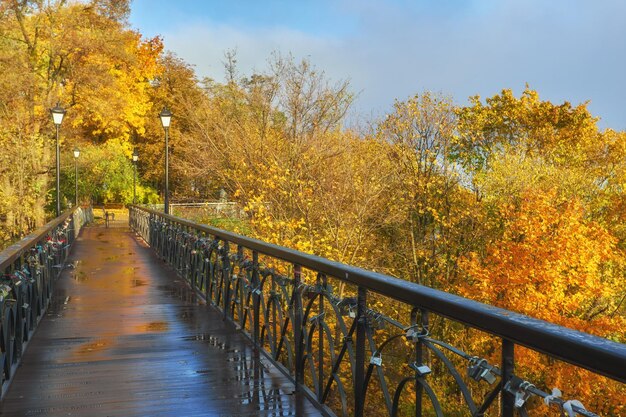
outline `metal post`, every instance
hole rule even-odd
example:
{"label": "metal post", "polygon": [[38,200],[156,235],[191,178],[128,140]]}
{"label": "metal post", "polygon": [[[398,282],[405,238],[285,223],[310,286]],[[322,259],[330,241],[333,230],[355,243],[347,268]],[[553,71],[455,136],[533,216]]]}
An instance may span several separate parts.
{"label": "metal post", "polygon": [[226,320],[228,318],[233,319],[229,316],[231,297],[231,274],[230,257],[229,259],[230,251],[229,241],[224,241],[223,251],[222,255],[222,276],[224,288],[223,289],[223,298],[224,302],[223,311],[224,317]]}
{"label": "metal post", "polygon": [[295,372],[296,386],[296,392],[300,389],[300,385],[304,384],[304,357],[303,334],[302,329],[303,325],[302,321],[303,317],[301,297],[300,298],[299,289],[301,282],[302,267],[296,264],[294,267],[294,284],[292,296],[293,298],[294,320],[294,331],[296,354]]}
{"label": "metal post", "polygon": [[[514,372],[514,343],[506,339],[502,339],[502,350],[501,373],[502,371],[501,381],[503,388],[513,376]],[[501,417],[513,417],[515,412],[514,403],[515,398],[512,394],[503,389],[501,395]]]}
{"label": "metal post", "polygon": [[60,202],[60,158],[59,135],[59,125],[55,123],[56,129],[56,217],[60,216],[61,209]]}
{"label": "metal post", "polygon": [[135,161],[133,161],[134,168],[133,177],[133,204],[136,204],[136,180],[137,166],[137,162]]}
{"label": "metal post", "polygon": [[364,406],[365,400],[364,396],[365,390],[365,356],[366,334],[367,319],[366,314],[367,291],[364,287],[358,286],[357,311],[357,315],[356,342],[355,379],[354,383],[355,417],[362,417],[364,413]]}
{"label": "metal post", "polygon": [[75,158],[75,206],[78,206],[78,175],[77,162],[77,158]]}
{"label": "metal post", "polygon": [[165,214],[169,214],[169,173],[168,169],[169,155],[169,127],[164,127],[165,133],[165,189],[164,210]]}
{"label": "metal post", "polygon": [[[423,407],[422,400],[423,392],[423,388],[421,384],[416,380],[415,384],[416,400],[416,417],[422,417]],[[424,365],[425,353],[421,341],[415,344],[415,358],[418,366]],[[424,309],[420,309],[421,330],[427,333],[428,329],[429,323],[428,311]],[[417,324],[417,320],[414,320],[413,326]]]}
{"label": "metal post", "polygon": [[324,298],[324,292],[327,287],[327,279],[326,275],[322,275],[318,278],[318,282],[321,288],[320,288],[318,312],[319,319],[317,324],[318,326],[318,389],[317,391],[318,401],[322,402],[324,379],[324,329],[322,325],[323,317],[325,313]]}
{"label": "metal post", "polygon": [[259,256],[257,251],[253,251],[253,268],[252,275],[253,297],[253,339],[256,347],[260,347],[260,342],[259,340],[260,336],[260,297],[261,293],[259,271]]}

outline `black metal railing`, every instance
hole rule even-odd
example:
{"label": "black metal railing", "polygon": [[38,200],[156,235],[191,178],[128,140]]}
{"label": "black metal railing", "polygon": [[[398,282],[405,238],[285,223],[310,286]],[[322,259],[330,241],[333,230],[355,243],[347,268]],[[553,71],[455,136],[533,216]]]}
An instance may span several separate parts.
{"label": "black metal railing", "polygon": [[60,273],[72,245],[82,226],[92,219],[91,208],[77,208],[68,211],[13,245],[0,252],[0,343],[2,374],[1,384],[3,397],[11,381],[15,370],[19,364],[29,340],[47,308],[53,291],[54,282]]}
{"label": "black metal railing", "polygon": [[[393,416],[401,414],[442,416],[453,415],[448,409],[453,401],[459,403],[465,411],[454,415],[526,416],[539,400],[565,415],[597,416],[578,401],[561,397],[559,391],[545,392],[515,373],[515,347],[546,356],[551,364],[558,360],[603,376],[623,390],[626,379],[626,345],[573,330],[409,282],[195,223],[146,208],[130,206],[130,226],[202,296],[249,336],[255,345],[292,379],[296,387],[319,404],[327,415],[371,415],[372,411]],[[440,334],[453,335],[468,329],[498,340],[498,350],[490,354],[492,361],[467,353],[451,342],[442,342]],[[437,385],[438,374],[445,374],[446,382]],[[442,334],[443,321],[450,323]]]}

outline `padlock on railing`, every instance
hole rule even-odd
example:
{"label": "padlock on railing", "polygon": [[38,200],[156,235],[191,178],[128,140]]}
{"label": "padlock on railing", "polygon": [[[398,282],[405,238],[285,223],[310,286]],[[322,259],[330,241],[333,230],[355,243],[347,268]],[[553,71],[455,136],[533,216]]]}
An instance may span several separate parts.
{"label": "padlock on railing", "polygon": [[408,366],[416,372],[418,378],[419,377],[424,377],[432,372],[432,371],[427,365],[421,364],[423,365],[418,365],[417,362],[414,362],[408,365]]}
{"label": "padlock on railing", "polygon": [[0,302],[5,301],[3,300],[8,299],[10,294],[11,294],[12,290],[11,286],[10,286],[6,284],[0,284]]}
{"label": "padlock on railing", "polygon": [[532,395],[531,388],[535,388],[535,386],[529,382],[525,381],[518,377],[514,376],[504,385],[504,390],[515,396],[514,405],[515,408],[522,408],[530,397]]}
{"label": "padlock on railing", "polygon": [[370,364],[377,366],[382,366],[382,356],[380,352],[379,351],[375,351],[371,357],[370,360]]}
{"label": "padlock on railing", "polygon": [[341,315],[346,315],[351,318],[356,318],[356,297],[346,297],[337,303],[337,307],[339,307]]}
{"label": "padlock on railing", "polygon": [[417,342],[421,339],[427,337],[429,334],[427,330],[427,329],[416,327],[419,325],[414,325],[404,329],[405,331],[405,337],[408,341]]}
{"label": "padlock on railing", "polygon": [[496,373],[494,371],[494,367],[491,365],[484,359],[476,357],[470,359],[467,371],[468,376],[478,382],[484,380],[490,384],[492,384],[496,381],[497,377]]}

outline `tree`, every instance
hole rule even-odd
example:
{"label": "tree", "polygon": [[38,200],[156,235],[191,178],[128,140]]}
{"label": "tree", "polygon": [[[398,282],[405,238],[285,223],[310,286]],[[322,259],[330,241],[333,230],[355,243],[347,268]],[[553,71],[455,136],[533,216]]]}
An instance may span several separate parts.
{"label": "tree", "polygon": [[[462,260],[461,265],[468,278],[459,287],[461,295],[486,303],[620,342],[624,342],[623,330],[626,325],[626,320],[619,308],[623,298],[624,253],[616,247],[617,240],[601,225],[588,219],[581,200],[561,198],[555,190],[528,188],[521,192],[519,201],[502,203],[497,207],[504,222],[502,237],[487,246],[485,257],[475,253]],[[577,368],[556,364],[535,352],[524,349],[515,356],[519,374],[532,376],[533,383],[549,387],[558,386],[566,392],[568,397],[581,399],[588,408],[609,415],[620,415],[614,411],[623,403],[626,393],[623,386]],[[473,335],[474,351],[497,352],[497,347],[493,340],[480,335]],[[459,341],[461,345],[469,342]]]}
{"label": "tree", "polygon": [[422,284],[446,288],[456,280],[458,257],[476,245],[477,222],[481,212],[474,197],[462,187],[461,180],[463,174],[451,159],[456,125],[454,106],[449,98],[427,92],[413,96],[404,102],[396,102],[392,113],[378,126],[378,139],[389,144],[386,155],[392,168],[393,175],[394,203],[395,217],[400,219],[388,233],[385,244],[397,258],[391,263],[401,267],[394,272],[402,276],[411,278]]}
{"label": "tree", "polygon": [[[151,109],[150,99],[151,81],[161,71],[157,61],[163,48],[159,38],[145,40],[137,33],[128,29],[126,19],[130,3],[125,0],[95,0],[88,2],[5,0],[0,5],[0,14],[3,23],[0,28],[0,70],[3,74],[0,84],[0,118],[2,129],[0,133],[0,146],[8,151],[0,161],[4,184],[0,189],[2,217],[8,220],[9,235],[18,236],[43,223],[46,213],[41,209],[51,197],[48,192],[54,158],[53,145],[53,128],[48,111],[57,101],[69,111],[62,125],[61,145],[62,154],[70,153],[72,148],[93,142],[102,143],[112,139],[128,144],[134,134],[144,134],[148,113]],[[129,157],[131,147],[124,145]]]}

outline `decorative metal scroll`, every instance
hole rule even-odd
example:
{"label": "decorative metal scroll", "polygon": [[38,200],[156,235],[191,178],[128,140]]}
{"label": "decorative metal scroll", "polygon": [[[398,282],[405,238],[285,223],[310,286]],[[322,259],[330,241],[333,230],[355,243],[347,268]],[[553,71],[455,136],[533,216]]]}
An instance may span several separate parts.
{"label": "decorative metal scroll", "polygon": [[78,208],[64,214],[16,244],[0,252],[0,353],[2,395],[6,392],[14,372],[35,329],[45,312],[51,299],[55,279],[60,274],[72,244],[80,229],[90,218],[90,210]]}
{"label": "decorative metal scroll", "polygon": [[[431,335],[428,310],[404,305],[406,321],[397,320],[366,306],[368,297],[380,297],[361,286],[351,294],[340,296],[329,282],[341,282],[341,277],[331,277],[310,268],[305,270],[295,262],[271,256],[211,233],[209,228],[139,207],[131,207],[130,224],[158,254],[169,264],[208,302],[218,308],[294,381],[296,387],[318,403],[327,415],[364,415],[367,400],[375,396],[378,413],[393,416],[403,414],[444,416],[445,408],[432,381],[432,372],[444,372],[454,387],[455,395],[470,415],[528,416],[531,398],[537,398],[562,415],[598,416],[577,401],[562,398],[558,388],[548,393],[513,373],[513,343],[502,338],[501,365],[497,366],[480,357],[469,354]],[[268,245],[268,253],[275,253],[274,245]]]}

